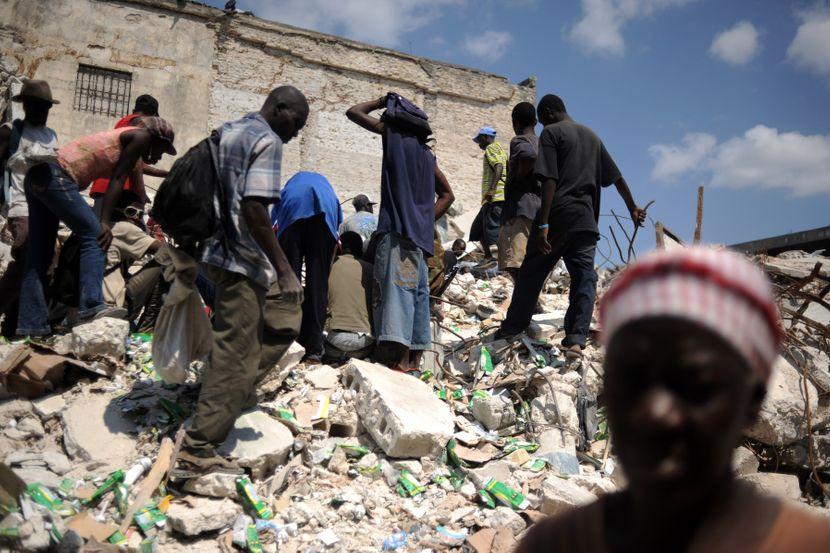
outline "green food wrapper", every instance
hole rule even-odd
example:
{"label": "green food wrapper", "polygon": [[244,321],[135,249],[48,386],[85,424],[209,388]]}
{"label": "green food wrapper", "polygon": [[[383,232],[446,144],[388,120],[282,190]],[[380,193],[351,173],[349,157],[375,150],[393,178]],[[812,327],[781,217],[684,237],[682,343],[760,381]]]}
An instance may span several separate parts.
{"label": "green food wrapper", "polygon": [[245,506],[256,514],[256,518],[268,520],[273,519],[273,512],[259,497],[249,479],[245,477],[238,477],[236,481],[237,490],[243,499]]}
{"label": "green food wrapper", "polygon": [[346,444],[340,444],[339,446],[345,453],[349,458],[354,458],[359,459],[371,452],[366,448],[361,446]]}
{"label": "green food wrapper", "polygon": [[259,538],[255,525],[251,524],[252,525],[248,525],[246,532],[247,544],[247,549],[248,553],[263,553],[263,549],[262,544]]}
{"label": "green food wrapper", "polygon": [[419,482],[409,470],[402,470],[399,478],[397,487],[396,488],[399,494],[403,497],[414,497],[426,491],[426,487]]}
{"label": "green food wrapper", "polygon": [[490,479],[485,486],[485,490],[498,500],[498,502],[515,510],[523,510],[529,508],[529,502],[521,493],[509,487],[505,484],[495,479]]}

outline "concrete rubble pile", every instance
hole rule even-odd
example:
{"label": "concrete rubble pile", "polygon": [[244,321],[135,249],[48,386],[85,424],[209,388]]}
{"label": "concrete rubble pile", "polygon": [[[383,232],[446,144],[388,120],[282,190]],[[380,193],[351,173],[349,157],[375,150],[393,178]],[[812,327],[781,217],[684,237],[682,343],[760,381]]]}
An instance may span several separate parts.
{"label": "concrete rubble pile", "polygon": [[[165,385],[153,368],[150,335],[132,334],[119,321],[98,320],[99,328],[79,328],[49,344],[53,351],[76,364],[44,394],[31,400],[16,395],[0,402],[0,492],[0,538],[21,550],[98,551],[443,551],[508,552],[533,522],[592,501],[625,485],[602,409],[602,350],[590,344],[582,360],[568,362],[558,349],[569,286],[567,274],[560,266],[549,279],[540,302],[544,313],[536,316],[528,335],[510,342],[492,339],[512,295],[512,282],[504,276],[459,274],[435,310],[435,351],[427,353],[422,373],[409,376],[357,359],[338,367],[301,365],[302,348],[295,345],[259,388],[259,407],[242,414],[220,452],[241,466],[198,476],[175,467],[177,441],[197,399],[198,362],[184,385]],[[826,504],[819,482],[830,479],[830,371],[828,353],[827,269],[814,270],[813,257],[762,259],[780,291],[789,339],[758,423],[746,431],[746,443],[735,451],[735,472],[766,490],[819,509]],[[12,354],[21,356],[21,344],[0,344],[0,368]],[[615,275],[606,271],[600,278],[600,295]],[[805,275],[795,270],[811,263]]]}

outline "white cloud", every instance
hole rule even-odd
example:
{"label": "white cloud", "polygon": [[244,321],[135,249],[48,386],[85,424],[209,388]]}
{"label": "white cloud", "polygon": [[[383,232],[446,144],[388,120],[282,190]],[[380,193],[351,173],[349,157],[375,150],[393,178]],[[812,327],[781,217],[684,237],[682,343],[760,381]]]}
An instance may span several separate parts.
{"label": "white cloud", "polygon": [[813,10],[799,14],[802,22],[797,31],[796,35],[787,52],[788,59],[800,67],[822,76],[830,76],[830,9],[818,7]]}
{"label": "white cloud", "polygon": [[718,34],[711,44],[710,53],[714,56],[731,65],[745,65],[753,59],[760,49],[759,33],[755,26],[749,21],[741,21],[732,27]]}
{"label": "white cloud", "polygon": [[503,57],[512,41],[512,36],[507,32],[489,30],[474,36],[470,35],[466,35],[463,45],[465,51],[474,56],[484,59],[498,59]]}
{"label": "white cloud", "polygon": [[649,153],[655,160],[655,166],[652,172],[652,178],[659,180],[670,180],[684,173],[700,169],[701,165],[711,153],[717,142],[714,136],[703,133],[692,133],[685,136],[682,141],[682,145],[666,145],[662,144],[654,145],[649,148]]}
{"label": "white cloud", "polygon": [[785,189],[798,197],[830,193],[830,135],[806,135],[796,132],[780,132],[774,128],[759,125],[738,136],[718,144],[710,134],[690,134],[684,138],[681,145],[654,145],[648,150],[656,162],[651,176],[658,180],[682,180],[683,176],[695,172],[705,172],[711,174],[710,185],[737,188]]}
{"label": "white cloud", "polygon": [[465,4],[466,0],[248,0],[245,4],[245,8],[254,11],[258,16],[301,27],[345,36],[352,39],[392,47],[400,45],[403,34],[422,28],[440,16],[442,9],[448,6]]}
{"label": "white cloud", "polygon": [[607,56],[619,56],[625,53],[626,45],[622,33],[622,29],[626,23],[632,20],[653,15],[656,11],[667,8],[681,6],[698,0],[581,0],[582,10],[582,19],[572,27],[569,33],[570,40],[582,47],[589,53]]}

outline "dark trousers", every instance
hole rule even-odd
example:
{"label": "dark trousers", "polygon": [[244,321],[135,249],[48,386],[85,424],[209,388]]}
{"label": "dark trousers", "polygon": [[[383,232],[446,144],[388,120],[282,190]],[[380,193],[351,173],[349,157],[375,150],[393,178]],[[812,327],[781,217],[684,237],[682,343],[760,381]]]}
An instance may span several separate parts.
{"label": "dark trousers", "polygon": [[102,285],[105,263],[105,255],[97,240],[101,230],[99,221],[83,199],[75,182],[63,170],[53,167],[50,181],[43,186],[26,186],[26,194],[29,210],[29,245],[21,289],[17,333],[25,335],[47,335],[51,332],[46,294],[46,283],[47,270],[53,258],[59,224],[62,220],[73,232],[80,244],[79,315],[80,319],[88,319],[107,307],[103,299]]}
{"label": "dark trousers", "polygon": [[218,446],[224,442],[236,419],[243,410],[256,405],[256,384],[272,370],[294,340],[299,323],[299,310],[297,306],[284,302],[277,284],[266,290],[243,275],[207,265],[207,274],[215,284],[215,319],[213,327],[214,342],[210,362],[203,375],[200,393],[194,417],[185,439],[185,445],[192,449],[206,449]]}
{"label": "dark trousers", "polygon": [[28,217],[15,217],[8,220],[8,224],[12,237],[11,256],[12,260],[8,265],[5,272],[0,279],[0,313],[5,315],[2,327],[2,335],[10,339],[16,334],[17,322],[19,310],[19,299],[28,245]]}
{"label": "dark trousers", "polygon": [[589,232],[563,233],[550,237],[552,250],[550,254],[545,255],[537,250],[535,231],[531,236],[527,254],[519,270],[516,284],[509,309],[501,328],[505,334],[517,334],[526,330],[530,323],[540,294],[548,276],[559,260],[563,259],[571,279],[569,303],[564,322],[566,336],[563,342],[564,346],[578,345],[585,347],[593,312],[596,295],[597,275],[594,265],[597,237],[595,233]]}
{"label": "dark trousers", "polygon": [[302,307],[302,322],[298,342],[305,348],[307,356],[320,358],[324,351],[323,330],[327,315],[328,295],[328,283],[336,242],[325,221],[324,214],[296,221],[283,231],[279,240],[287,259],[298,278],[301,278],[303,264],[305,264],[305,277],[304,300]]}

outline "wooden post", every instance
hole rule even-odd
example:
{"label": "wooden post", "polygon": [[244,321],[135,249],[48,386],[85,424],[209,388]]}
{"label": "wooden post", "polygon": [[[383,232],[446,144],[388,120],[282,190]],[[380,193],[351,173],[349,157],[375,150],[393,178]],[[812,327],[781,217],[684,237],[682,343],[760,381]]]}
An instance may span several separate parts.
{"label": "wooden post", "polygon": [[694,238],[694,244],[699,245],[701,241],[703,214],[704,191],[704,187],[700,186],[698,189],[698,198],[697,207],[696,224]]}
{"label": "wooden post", "polygon": [[655,223],[656,239],[656,248],[661,250],[665,249],[664,231],[663,224],[659,221]]}

